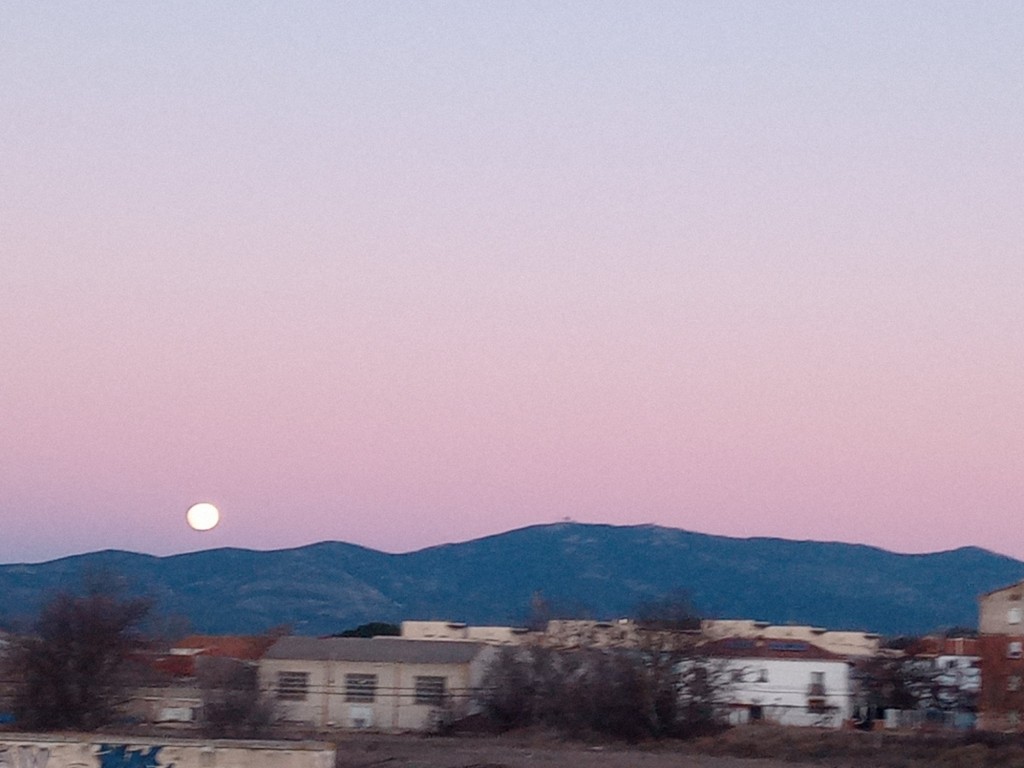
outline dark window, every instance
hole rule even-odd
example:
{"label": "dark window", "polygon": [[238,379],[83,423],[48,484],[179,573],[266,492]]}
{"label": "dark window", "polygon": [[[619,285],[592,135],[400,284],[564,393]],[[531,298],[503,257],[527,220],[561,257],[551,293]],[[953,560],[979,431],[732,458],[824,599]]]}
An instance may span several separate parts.
{"label": "dark window", "polygon": [[377,684],[377,676],[374,674],[345,674],[345,702],[362,703],[373,702],[375,699],[375,695]]}
{"label": "dark window", "polygon": [[746,650],[755,648],[755,643],[753,640],[740,638],[728,638],[723,643],[723,647],[734,650]]}
{"label": "dark window", "polygon": [[807,711],[810,713],[821,714],[827,712],[826,699],[809,699],[807,705]]}
{"label": "dark window", "polygon": [[308,694],[309,682],[309,673],[305,672],[285,671],[280,671],[277,676],[276,694],[278,699],[298,701],[306,700]]}
{"label": "dark window", "polygon": [[770,650],[784,652],[804,652],[808,651],[809,647],[808,643],[800,641],[771,641],[767,644]]}
{"label": "dark window", "polygon": [[415,704],[437,705],[443,702],[446,692],[446,678],[437,676],[415,676]]}

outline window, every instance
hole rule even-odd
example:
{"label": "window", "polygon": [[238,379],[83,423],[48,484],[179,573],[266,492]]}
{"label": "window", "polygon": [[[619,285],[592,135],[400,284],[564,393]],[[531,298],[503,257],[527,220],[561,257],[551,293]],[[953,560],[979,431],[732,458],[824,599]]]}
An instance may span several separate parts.
{"label": "window", "polygon": [[1007,657],[1011,659],[1020,659],[1024,654],[1024,647],[1020,641],[1013,641],[1008,644],[1007,653]]}
{"label": "window", "polygon": [[417,676],[414,678],[415,686],[415,704],[438,705],[442,703],[445,697],[446,691],[446,678],[435,676]]}
{"label": "window", "polygon": [[1013,607],[1008,610],[1007,615],[1007,622],[1010,624],[1021,624],[1022,612],[1019,607]]}
{"label": "window", "polygon": [[759,670],[758,678],[758,682],[764,683],[768,683],[768,670],[764,668]]}
{"label": "window", "polygon": [[277,677],[277,683],[276,690],[277,698],[281,700],[304,701],[307,697],[309,685],[309,673],[305,672],[287,671],[279,671]]}
{"label": "window", "polygon": [[1021,675],[1011,675],[1007,677],[1006,686],[1007,691],[1016,691],[1020,690],[1021,684]]}
{"label": "window", "polygon": [[811,646],[807,643],[802,641],[769,641],[768,645],[769,649],[774,651],[795,652],[807,652]]}
{"label": "window", "polygon": [[375,699],[375,693],[377,685],[377,676],[374,674],[345,674],[345,702],[360,703],[373,702]]}
{"label": "window", "polygon": [[827,712],[828,710],[827,704],[825,699],[808,699],[807,708],[808,713],[823,714]]}
{"label": "window", "polygon": [[808,692],[809,696],[820,696],[825,694],[825,674],[821,671],[811,672],[811,681]]}

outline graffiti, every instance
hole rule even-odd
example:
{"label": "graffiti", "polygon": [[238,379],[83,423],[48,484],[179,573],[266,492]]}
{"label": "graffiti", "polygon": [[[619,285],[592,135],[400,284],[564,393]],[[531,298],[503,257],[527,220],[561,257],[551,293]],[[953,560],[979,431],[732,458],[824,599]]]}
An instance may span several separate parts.
{"label": "graffiti", "polygon": [[48,748],[31,746],[4,747],[0,746],[0,768],[46,768],[49,761],[50,753]]}
{"label": "graffiti", "polygon": [[102,744],[97,752],[100,762],[100,768],[174,768],[174,764],[164,765],[159,759],[159,752],[163,749],[162,745],[147,748],[139,747],[131,747],[127,745],[116,745]]}

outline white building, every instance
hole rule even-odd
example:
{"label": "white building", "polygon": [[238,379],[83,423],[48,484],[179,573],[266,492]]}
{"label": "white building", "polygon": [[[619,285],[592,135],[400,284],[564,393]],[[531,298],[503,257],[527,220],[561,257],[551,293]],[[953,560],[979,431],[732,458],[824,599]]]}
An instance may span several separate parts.
{"label": "white building", "polygon": [[756,638],[727,638],[702,645],[701,654],[714,669],[717,678],[715,698],[732,725],[761,720],[786,725],[838,728],[852,716],[854,700],[850,676],[850,664],[845,657],[825,650],[803,640],[787,640]]}
{"label": "white building", "polygon": [[413,640],[441,640],[479,642],[494,645],[522,645],[525,637],[531,633],[527,628],[504,626],[473,626],[462,622],[446,621],[402,621],[401,626],[401,637]]}

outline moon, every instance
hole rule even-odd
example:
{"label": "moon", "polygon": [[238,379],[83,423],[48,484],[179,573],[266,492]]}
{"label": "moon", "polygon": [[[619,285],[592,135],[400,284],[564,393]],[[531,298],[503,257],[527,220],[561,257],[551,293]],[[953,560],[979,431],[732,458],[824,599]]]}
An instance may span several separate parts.
{"label": "moon", "polygon": [[196,531],[208,531],[215,527],[219,522],[220,514],[216,506],[207,502],[202,502],[193,505],[187,510],[186,519],[189,526]]}

